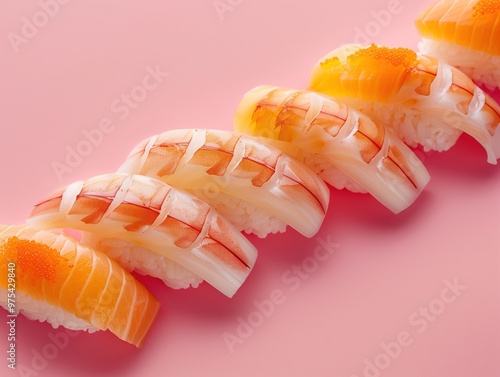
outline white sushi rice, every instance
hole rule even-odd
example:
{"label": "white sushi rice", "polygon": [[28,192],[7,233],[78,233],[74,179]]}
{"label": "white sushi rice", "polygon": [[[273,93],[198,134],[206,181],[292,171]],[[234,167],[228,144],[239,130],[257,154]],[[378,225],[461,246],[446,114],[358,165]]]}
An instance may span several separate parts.
{"label": "white sushi rice", "polygon": [[81,242],[105,253],[112,259],[116,260],[121,266],[130,272],[134,271],[143,275],[147,275],[159,278],[168,286],[174,289],[182,289],[192,287],[196,289],[203,280],[192,272],[168,258],[140,246],[120,239],[106,238],[102,239],[94,234],[87,232],[83,232]]}
{"label": "white sushi rice", "polygon": [[210,205],[239,230],[250,234],[254,234],[261,238],[266,237],[269,233],[273,234],[285,232],[287,225],[284,221],[275,216],[267,210],[261,207],[227,194],[221,192],[210,199]]}
{"label": "white sushi rice", "polygon": [[485,85],[490,90],[500,87],[500,56],[495,56],[483,51],[476,50],[469,47],[461,46],[454,43],[443,41],[438,41],[425,38],[419,42],[418,47],[420,53],[436,57],[461,70],[477,83]]}
{"label": "white sushi rice", "polygon": [[[59,307],[52,305],[44,301],[36,299],[23,292],[17,291],[16,293],[15,302],[16,312],[19,312],[31,320],[38,320],[41,322],[47,322],[53,326],[56,330],[60,326],[73,330],[83,330],[92,333],[101,330],[82,319],[81,319]],[[0,288],[0,305],[7,310],[7,290],[4,288]]]}
{"label": "white sushi rice", "polygon": [[433,117],[419,110],[396,104],[381,103],[373,102],[365,103],[355,105],[357,109],[373,117],[383,124],[393,125],[392,131],[404,142],[412,147],[417,147],[418,144],[422,145],[425,152],[432,151],[445,151],[452,147],[456,142],[462,131],[443,122],[443,117]]}

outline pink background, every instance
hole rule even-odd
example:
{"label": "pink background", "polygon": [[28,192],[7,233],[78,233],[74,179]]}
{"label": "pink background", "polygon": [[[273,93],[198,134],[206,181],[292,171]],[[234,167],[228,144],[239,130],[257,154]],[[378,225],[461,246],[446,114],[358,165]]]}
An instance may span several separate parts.
{"label": "pink background", "polygon": [[[19,317],[17,325],[17,371],[11,372],[2,356],[0,376],[24,376],[19,367],[32,368],[31,374],[42,377],[77,376],[132,376],[161,374],[171,376],[324,376],[335,377],[500,376],[500,256],[500,169],[487,164],[483,149],[465,136],[449,153],[420,154],[433,178],[415,205],[397,217],[367,196],[332,190],[332,203],[319,235],[309,240],[292,231],[262,240],[250,236],[260,252],[256,268],[234,299],[227,299],[205,284],[197,290],[173,291],[151,278],[140,278],[162,303],[162,310],[144,347],[139,351],[106,332],[69,338],[57,353],[48,334],[62,334],[61,330]],[[0,1],[0,223],[23,223],[33,204],[60,186],[98,174],[114,171],[135,144],[144,138],[170,129],[199,127],[231,130],[233,113],[243,93],[263,83],[304,89],[313,64],[331,49],[352,40],[416,48],[417,35],[412,22],[422,6],[415,1],[351,0],[340,6],[331,1],[130,1],[69,1],[44,19],[39,1]],[[56,162],[64,164],[68,148],[76,148],[85,138],[83,131],[97,128],[103,119],[110,118],[114,126],[70,171],[57,175],[51,166]],[[169,74],[130,112],[112,110],[112,104],[141,83],[149,67]],[[224,333],[236,335],[241,318],[258,326],[231,350],[224,340]],[[311,257],[320,240],[333,242],[338,245],[329,259],[313,265]],[[21,35],[25,17],[41,25],[15,50],[9,39],[10,33]],[[440,299],[446,280],[466,287],[448,304]],[[254,302],[262,303],[281,291],[282,298],[263,318]],[[0,351],[5,356],[7,348],[7,325],[0,325]],[[310,273],[293,276],[294,266],[303,266]],[[35,362],[34,355],[45,352],[51,360]],[[434,316],[427,319],[418,310],[429,307]],[[219,16],[214,4],[226,4]],[[404,346],[394,346],[399,337]]]}

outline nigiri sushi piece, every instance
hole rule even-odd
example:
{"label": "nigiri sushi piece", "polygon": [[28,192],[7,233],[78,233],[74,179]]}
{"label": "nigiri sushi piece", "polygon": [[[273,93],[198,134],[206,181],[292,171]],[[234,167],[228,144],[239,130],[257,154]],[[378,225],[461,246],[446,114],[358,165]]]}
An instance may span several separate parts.
{"label": "nigiri sushi piece", "polygon": [[[91,178],[85,181],[79,181],[61,189],[36,205],[29,217],[28,223],[33,226],[46,229],[57,228],[70,228],[92,233],[101,238],[127,241],[142,247],[148,251],[147,255],[140,255],[134,260],[141,272],[162,279],[172,271],[170,262],[176,263],[204,280],[229,297],[233,296],[249,274],[257,258],[257,251],[245,237],[224,218],[206,203],[189,194],[173,188],[163,182],[146,176],[121,173],[112,173]],[[135,258],[133,253],[128,257]],[[168,279],[163,280],[168,284]]]}
{"label": "nigiri sushi piece", "polygon": [[357,192],[368,192],[395,213],[399,213],[413,203],[430,179],[428,172],[414,153],[400,140],[382,126],[365,115],[334,99],[311,91],[290,89],[265,85],[254,88],[245,94],[236,111],[234,122],[237,131],[261,137],[306,163],[331,185],[339,189],[345,188]]}
{"label": "nigiri sushi piece", "polygon": [[391,128],[395,134],[412,147],[421,144],[425,150],[445,151],[452,147],[463,132],[471,136],[483,146],[487,153],[488,163],[496,164],[500,154],[500,134],[497,130],[500,122],[500,106],[461,71],[431,56],[418,54],[411,49],[382,47],[373,44],[367,48],[357,45],[345,45],[330,53],[314,66],[310,83],[310,89],[336,97]]}
{"label": "nigiri sushi piece", "polygon": [[306,166],[276,148],[261,143],[247,136],[228,131],[199,129],[180,129],[165,132],[142,141],[132,150],[125,163],[119,168],[119,172],[151,176],[177,188],[188,191],[213,207],[239,229],[263,238],[269,233],[283,232],[288,224],[305,236],[312,237],[319,229],[327,211],[330,193],[324,182]]}
{"label": "nigiri sushi piece", "polygon": [[55,328],[62,326],[74,330],[85,330],[91,332],[102,330],[109,330],[119,338],[140,348],[143,343],[159,310],[159,304],[147,289],[117,263],[102,253],[81,244],[66,234],[32,228],[26,225],[0,225],[0,304],[12,315],[22,314],[31,319],[49,323]]}
{"label": "nigiri sushi piece", "polygon": [[416,19],[415,23],[422,40],[419,44],[419,52],[434,56],[458,68],[478,83],[482,84],[491,89],[500,86],[500,0],[441,0],[434,3],[421,12]]}

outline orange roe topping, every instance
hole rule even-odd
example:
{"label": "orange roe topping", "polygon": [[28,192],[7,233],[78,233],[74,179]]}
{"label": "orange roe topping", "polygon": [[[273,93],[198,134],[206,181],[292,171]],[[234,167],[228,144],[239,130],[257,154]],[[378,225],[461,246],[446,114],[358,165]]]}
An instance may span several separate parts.
{"label": "orange roe topping", "polygon": [[9,238],[4,244],[0,246],[0,252],[4,254],[8,259],[16,262],[19,269],[25,274],[30,276],[33,284],[40,278],[44,279],[49,283],[54,283],[56,275],[56,266],[62,261],[66,261],[66,259],[60,256],[58,251],[42,243],[34,241],[20,239],[14,236]]}
{"label": "orange roe topping", "polygon": [[332,52],[329,58],[323,60],[323,64],[320,63],[320,69],[315,71],[312,76],[310,88],[323,93],[337,97],[354,97],[369,101],[390,102],[400,91],[410,77],[418,75],[419,71],[417,68],[420,62],[418,56],[413,50],[405,48],[391,48],[372,44],[368,47],[362,48],[356,45],[346,45]]}
{"label": "orange roe topping", "polygon": [[324,59],[326,60],[320,62],[320,65],[322,69],[328,70],[339,66],[340,65],[340,61],[338,57],[331,57],[333,58]]}
{"label": "orange roe topping", "polygon": [[351,64],[356,60],[369,57],[380,61],[381,63],[390,64],[396,67],[404,67],[409,74],[417,64],[417,55],[413,50],[406,48],[391,48],[372,44],[369,47],[358,50],[347,58]]}
{"label": "orange roe topping", "polygon": [[496,13],[500,11],[500,0],[479,0],[473,7],[473,17],[480,16],[488,14],[492,14]]}

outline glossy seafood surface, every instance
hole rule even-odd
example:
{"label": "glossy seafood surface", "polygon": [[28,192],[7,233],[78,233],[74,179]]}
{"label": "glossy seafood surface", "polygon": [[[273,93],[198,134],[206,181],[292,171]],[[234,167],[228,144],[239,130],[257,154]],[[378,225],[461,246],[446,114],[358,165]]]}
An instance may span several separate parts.
{"label": "glossy seafood surface", "polygon": [[[193,129],[181,129],[166,132],[143,141],[135,147],[119,170],[121,172],[142,174],[159,179],[177,188],[189,191],[217,209],[223,198],[230,197],[234,201],[254,206],[265,211],[289,225],[307,237],[314,236],[321,225],[329,205],[329,190],[321,179],[305,165],[287,155],[278,149],[261,143],[247,136],[228,131]],[[234,223],[238,223],[238,215],[235,209],[227,211],[227,218]],[[252,223],[250,216],[246,221]]]}
{"label": "glossy seafood surface", "polygon": [[[324,178],[328,180],[328,176],[322,175],[322,170],[325,166],[321,159],[336,167],[393,211],[397,213],[409,206],[417,197],[429,180],[429,176],[425,168],[411,150],[402,142],[376,122],[346,105],[331,98],[309,91],[282,88],[270,86],[261,86],[253,89],[244,96],[235,114],[235,126],[238,131],[290,144],[299,148],[306,153],[300,155]],[[335,181],[330,181],[333,186]]]}
{"label": "glossy seafood surface", "polygon": [[368,48],[357,45],[345,45],[330,53],[317,63],[311,76],[310,89],[336,97],[371,116],[392,129],[396,135],[411,146],[423,145],[425,149],[443,151],[449,149],[456,141],[462,132],[467,133],[479,142],[486,150],[489,163],[495,164],[500,155],[500,136],[497,130],[500,120],[500,106],[461,71],[431,56],[417,54],[412,50],[404,48],[390,48],[371,44]]}
{"label": "glossy seafood surface", "polygon": [[[159,304],[146,288],[115,262],[108,258],[105,254],[84,246],[65,234],[36,229],[25,225],[8,226],[0,224],[0,288],[7,289],[7,273],[9,265],[15,264],[17,307],[24,314],[33,319],[46,320],[57,326],[50,314],[58,307],[69,317],[67,321],[62,321],[63,326],[74,329],[83,329],[87,322],[89,327],[104,330],[108,329],[121,339],[140,347],[149,331],[159,309]],[[32,300],[39,306],[33,309]]]}
{"label": "glossy seafood surface", "polygon": [[136,244],[170,259],[199,276],[228,296],[232,296],[250,273],[257,256],[256,250],[246,238],[206,203],[187,193],[177,190],[158,180],[146,176],[121,173],[112,173],[91,178],[86,181],[76,182],[56,192],[36,205],[29,218],[28,222],[34,226],[46,228],[72,228],[94,233],[106,238],[122,239]]}
{"label": "glossy seafood surface", "polygon": [[420,35],[425,38],[455,43],[459,45],[488,53],[496,56],[500,55],[500,0],[441,0],[427,7],[424,11],[420,13],[416,20],[416,25]]}

